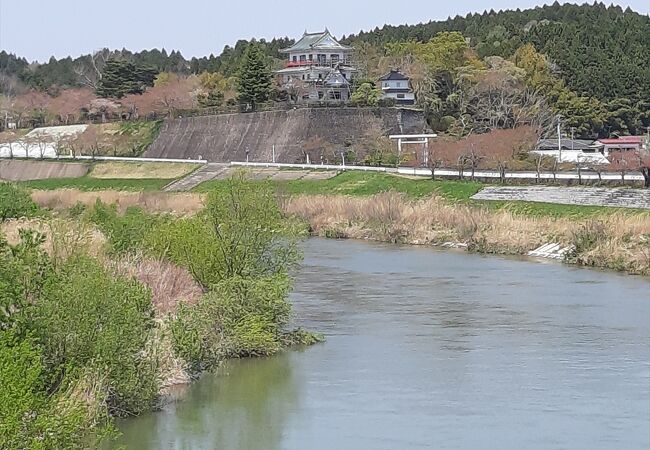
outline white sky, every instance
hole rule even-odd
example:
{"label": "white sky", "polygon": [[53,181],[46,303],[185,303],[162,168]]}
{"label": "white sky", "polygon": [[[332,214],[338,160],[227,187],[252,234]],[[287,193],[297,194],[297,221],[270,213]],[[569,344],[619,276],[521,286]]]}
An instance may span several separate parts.
{"label": "white sky", "polygon": [[[0,0],[0,48],[31,60],[46,61],[52,54],[58,58],[89,53],[104,47],[137,51],[144,49],[159,48],[180,50],[186,58],[220,53],[225,44],[233,45],[239,39],[284,37],[300,37],[304,30],[319,31],[327,27],[338,37],[385,24],[412,24],[491,9],[523,9],[550,2],[538,0],[494,0],[490,1],[462,0],[438,2],[431,0],[346,0],[330,3],[338,6],[329,12],[323,2],[263,0],[206,0],[160,1],[116,0],[97,2],[74,0]],[[613,2],[644,14],[650,14],[650,0],[630,0]]]}

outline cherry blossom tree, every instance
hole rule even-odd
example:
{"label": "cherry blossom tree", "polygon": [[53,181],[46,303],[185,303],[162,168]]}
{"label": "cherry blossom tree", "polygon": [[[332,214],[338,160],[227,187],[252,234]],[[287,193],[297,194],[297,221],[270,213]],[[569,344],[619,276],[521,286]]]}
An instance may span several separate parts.
{"label": "cherry blossom tree", "polygon": [[76,121],[79,117],[83,109],[90,110],[92,102],[97,99],[94,93],[90,88],[74,88],[64,90],[56,97],[52,98],[48,106],[49,111],[54,115],[58,117],[60,122],[67,125],[72,121]]}
{"label": "cherry blossom tree", "polygon": [[624,182],[626,173],[638,171],[644,176],[644,187],[650,188],[650,151],[646,150],[629,150],[627,151],[620,151],[614,152],[609,155],[610,169],[621,173],[622,179]]}

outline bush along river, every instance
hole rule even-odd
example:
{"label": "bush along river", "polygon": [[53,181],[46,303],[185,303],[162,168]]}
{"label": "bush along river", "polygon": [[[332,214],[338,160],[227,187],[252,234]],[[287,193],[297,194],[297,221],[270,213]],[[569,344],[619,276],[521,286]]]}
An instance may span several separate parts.
{"label": "bush along river", "polygon": [[650,447],[650,287],[649,279],[524,260],[508,259],[414,247],[313,239],[305,241],[305,261],[292,295],[297,325],[326,334],[326,342],[303,350],[287,351],[273,358],[230,361],[186,389],[181,400],[155,412],[117,423],[123,435],[119,443],[130,449],[311,450],[352,449],[382,450],[443,448],[448,449],[645,449]]}

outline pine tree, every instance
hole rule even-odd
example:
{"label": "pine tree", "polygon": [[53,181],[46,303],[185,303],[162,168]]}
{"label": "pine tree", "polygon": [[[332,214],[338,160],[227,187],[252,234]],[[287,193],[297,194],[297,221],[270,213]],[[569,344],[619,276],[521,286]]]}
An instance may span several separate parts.
{"label": "pine tree", "polygon": [[251,43],[244,52],[243,58],[240,67],[238,79],[238,89],[240,102],[249,104],[254,111],[258,104],[268,100],[271,90],[273,76],[271,71],[266,62],[266,57],[260,45],[256,43]]}
{"label": "pine tree", "polygon": [[158,71],[151,66],[137,65],[131,62],[120,60],[108,60],[102,74],[102,78],[97,89],[97,95],[101,97],[110,98],[121,98],[129,94],[142,94],[146,88],[153,86]]}

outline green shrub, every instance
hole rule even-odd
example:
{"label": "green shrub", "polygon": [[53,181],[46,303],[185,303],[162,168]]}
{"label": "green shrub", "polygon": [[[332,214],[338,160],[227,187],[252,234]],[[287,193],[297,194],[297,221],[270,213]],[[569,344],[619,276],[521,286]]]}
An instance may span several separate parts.
{"label": "green shrub", "polygon": [[9,245],[5,239],[0,234],[0,330],[15,326],[16,318],[25,306],[37,298],[47,277],[51,274],[52,267],[50,259],[41,246],[45,240],[45,236],[30,230],[19,230],[21,241],[15,245]]}
{"label": "green shrub", "polygon": [[102,440],[101,427],[95,428],[96,424],[90,421],[97,418],[88,414],[88,409],[85,404],[77,399],[57,395],[49,396],[45,390],[44,379],[44,368],[41,360],[42,356],[32,339],[19,339],[12,331],[0,331],[0,408],[0,449],[19,449],[24,448],[44,450],[73,449],[85,449],[94,441]]}
{"label": "green shrub", "polygon": [[276,353],[282,348],[284,340],[284,328],[290,319],[291,307],[286,298],[291,286],[289,278],[281,274],[269,277],[255,279],[236,277],[227,279],[213,286],[213,290],[202,298],[196,306],[181,308],[171,326],[173,343],[176,353],[189,363],[194,370],[201,370],[214,364],[225,357],[267,356]]}
{"label": "green shrub", "polygon": [[163,216],[151,214],[138,207],[130,207],[122,214],[118,213],[116,205],[106,205],[98,199],[93,208],[89,213],[89,219],[107,236],[110,253],[117,254],[123,254],[137,251],[141,248],[145,237],[155,225],[163,221]]}
{"label": "green shrub", "polygon": [[270,184],[249,181],[243,174],[237,174],[219,189],[210,192],[205,212],[194,218],[165,223],[151,230],[145,240],[145,248],[156,257],[164,257],[179,265],[186,267],[205,289],[230,277],[254,278],[286,273],[295,265],[300,255],[295,241],[292,237],[294,223],[286,220],[281,211],[274,190]]}
{"label": "green shrub", "polygon": [[194,217],[163,223],[150,230],[144,241],[144,247],[148,253],[155,257],[165,258],[180,266],[187,268],[197,282],[206,288],[222,279],[225,255],[217,245],[217,238],[213,230],[204,218]]}
{"label": "green shrub", "polygon": [[594,220],[589,220],[584,223],[576,230],[572,232],[572,243],[574,246],[574,250],[570,256],[575,256],[589,251],[597,246],[601,242],[605,240],[607,236],[607,231],[606,226],[602,221]]}
{"label": "green shrub", "polygon": [[78,201],[70,208],[68,212],[70,217],[73,218],[78,218],[80,217],[86,212],[87,208],[85,204]]}
{"label": "green shrub", "polygon": [[42,346],[45,366],[48,376],[48,386],[58,386],[65,378],[76,378],[85,370],[96,370],[104,376],[107,392],[107,404],[111,414],[121,416],[140,413],[151,407],[156,398],[158,390],[156,371],[156,360],[145,351],[154,326],[151,293],[137,281],[112,275],[96,261],[88,257],[77,257],[68,261],[46,281],[38,300],[26,310],[26,318],[35,337]]}
{"label": "green shrub", "polygon": [[39,208],[32,200],[28,191],[23,188],[11,183],[0,182],[0,221],[4,221],[8,219],[19,218],[27,218],[36,216],[39,212]]}

